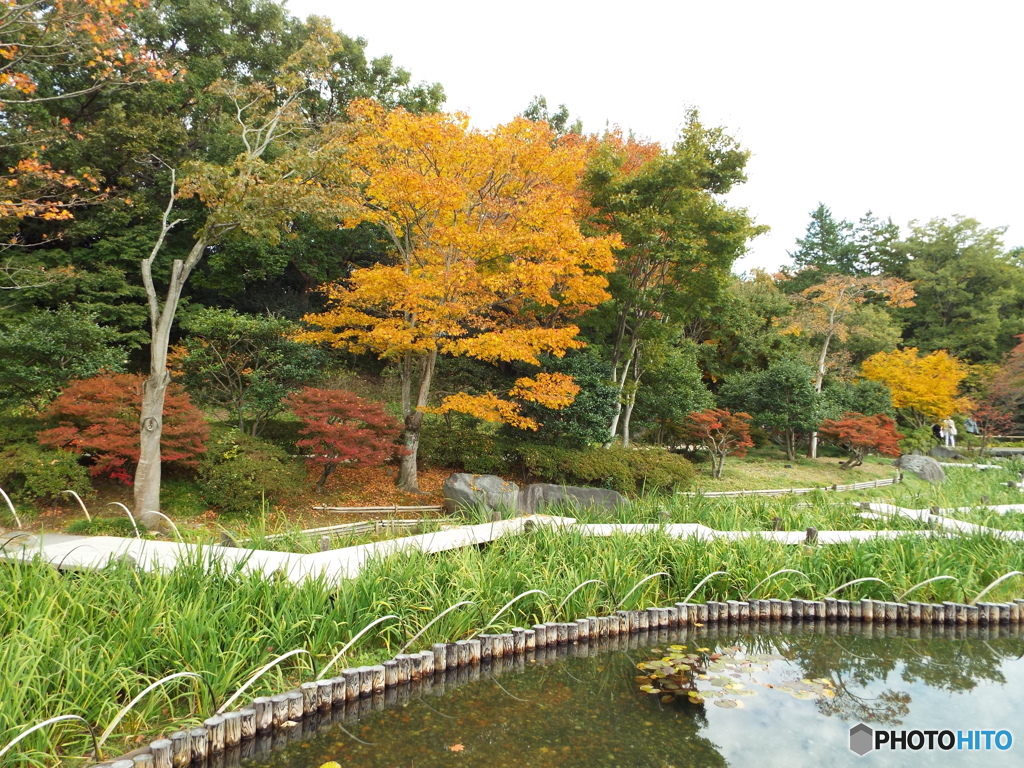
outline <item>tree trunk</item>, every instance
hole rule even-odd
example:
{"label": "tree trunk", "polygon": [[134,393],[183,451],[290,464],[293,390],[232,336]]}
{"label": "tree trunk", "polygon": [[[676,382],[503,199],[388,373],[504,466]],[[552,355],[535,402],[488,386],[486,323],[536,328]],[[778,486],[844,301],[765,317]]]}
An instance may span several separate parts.
{"label": "tree trunk", "polygon": [[609,438],[604,447],[609,448],[617,436],[619,422],[622,414],[623,404],[623,395],[630,367],[633,362],[639,340],[636,336],[632,339],[629,353],[624,359],[623,368],[620,376],[613,370],[613,375],[615,375],[615,384],[617,389],[616,408],[609,429]]}
{"label": "tree trunk", "polygon": [[[820,353],[816,370],[815,387],[817,393],[820,394],[822,390],[828,351],[833,334],[831,332],[827,334]],[[808,457],[813,459],[817,458],[818,436],[817,430],[810,433]]]}
{"label": "tree trunk", "polygon": [[795,431],[792,429],[786,429],[784,432],[784,441],[787,459],[794,462],[796,458],[796,449],[795,445],[796,441]]}
{"label": "tree trunk", "polygon": [[136,514],[144,525],[151,528],[163,526],[162,518],[149,513],[160,511],[162,417],[166,392],[170,382],[167,360],[171,330],[182,290],[192,270],[202,257],[209,242],[207,233],[200,234],[185,260],[173,260],[164,302],[160,304],[152,277],[152,265],[167,235],[180,220],[170,222],[169,218],[174,202],[174,176],[172,171],[172,183],[170,199],[163,215],[161,232],[148,258],[142,260],[141,271],[147,296],[151,333],[149,377],[143,385],[143,398],[140,420],[140,458],[134,481],[134,505]]}
{"label": "tree trunk", "polygon": [[629,447],[630,443],[630,428],[631,416],[635,403],[636,393],[634,389],[627,397],[624,410],[622,427],[623,447]]}
{"label": "tree trunk", "polygon": [[140,423],[140,456],[134,479],[134,501],[135,513],[146,527],[152,528],[161,525],[161,517],[149,513],[160,510],[162,417],[166,392],[170,382],[170,376],[166,370],[154,372],[143,383],[142,404]]}
{"label": "tree trunk", "polygon": [[437,351],[435,349],[420,360],[418,373],[419,379],[415,408],[411,402],[412,355],[408,352],[403,362],[402,378],[403,411],[405,426],[402,439],[405,452],[400,461],[400,466],[396,484],[401,490],[418,493],[417,455],[424,412],[428,402],[433,373],[436,365]]}
{"label": "tree trunk", "polygon": [[321,474],[314,486],[314,492],[318,494],[323,492],[327,479],[336,467],[334,464],[324,464],[322,468]]}

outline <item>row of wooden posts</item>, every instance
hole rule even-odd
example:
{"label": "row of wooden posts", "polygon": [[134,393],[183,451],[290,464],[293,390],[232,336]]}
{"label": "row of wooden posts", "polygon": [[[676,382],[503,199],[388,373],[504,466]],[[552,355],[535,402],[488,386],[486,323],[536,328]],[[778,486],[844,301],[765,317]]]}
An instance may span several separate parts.
{"label": "row of wooden posts", "polygon": [[1015,632],[1024,621],[1024,598],[1008,603],[961,604],[950,602],[939,604],[914,602],[902,603],[872,600],[843,600],[831,598],[813,602],[794,598],[676,604],[670,607],[615,612],[612,616],[582,618],[575,621],[540,624],[500,634],[484,634],[472,639],[433,644],[430,650],[399,655],[378,665],[346,669],[334,678],[303,683],[297,690],[273,696],[254,698],[251,704],[236,711],[207,718],[201,727],[177,731],[127,758],[102,763],[103,768],[182,768],[214,757],[262,735],[290,728],[307,716],[372,699],[387,702],[385,694],[435,679],[440,673],[526,659],[537,652],[573,648],[582,644],[601,643],[653,633],[748,625],[757,621],[767,629],[774,623],[788,624],[805,622],[822,627],[832,624],[860,623],[906,627],[950,627],[971,630],[1005,627]]}

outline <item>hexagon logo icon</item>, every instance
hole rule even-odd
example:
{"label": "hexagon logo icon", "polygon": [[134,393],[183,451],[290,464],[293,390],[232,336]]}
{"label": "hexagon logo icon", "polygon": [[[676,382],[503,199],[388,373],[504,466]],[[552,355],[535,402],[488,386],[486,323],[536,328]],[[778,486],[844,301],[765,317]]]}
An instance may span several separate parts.
{"label": "hexagon logo icon", "polygon": [[849,729],[849,746],[852,751],[860,756],[864,756],[873,749],[873,729],[865,724],[859,723]]}

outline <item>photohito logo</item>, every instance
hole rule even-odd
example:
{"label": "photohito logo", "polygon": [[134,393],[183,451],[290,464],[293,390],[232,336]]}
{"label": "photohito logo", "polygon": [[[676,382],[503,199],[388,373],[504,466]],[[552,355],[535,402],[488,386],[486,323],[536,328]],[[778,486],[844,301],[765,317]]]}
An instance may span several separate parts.
{"label": "photohito logo", "polygon": [[887,730],[873,729],[864,723],[859,723],[849,729],[849,748],[858,755],[864,756],[873,750],[909,750],[913,751],[938,749],[946,751],[955,750],[985,751],[990,750],[1006,751],[1012,747],[1013,739],[1011,732],[1007,730],[910,730]]}

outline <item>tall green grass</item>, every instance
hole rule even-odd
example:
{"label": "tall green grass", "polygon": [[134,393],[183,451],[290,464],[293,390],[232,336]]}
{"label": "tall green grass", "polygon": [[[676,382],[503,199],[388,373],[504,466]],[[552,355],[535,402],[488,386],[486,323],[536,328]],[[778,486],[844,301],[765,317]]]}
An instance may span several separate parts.
{"label": "tall green grass", "polygon": [[[663,535],[594,537],[542,528],[487,545],[434,555],[412,552],[371,562],[358,578],[332,585],[318,579],[296,586],[280,578],[267,579],[214,565],[200,555],[170,573],[142,573],[121,564],[97,572],[59,573],[43,563],[0,564],[0,593],[5,597],[0,622],[0,743],[5,743],[24,726],[58,714],[79,713],[101,730],[131,697],[151,682],[176,671],[196,671],[209,681],[219,702],[225,699],[258,667],[282,652],[303,646],[323,664],[365,624],[389,612],[403,618],[364,638],[350,664],[389,657],[437,612],[464,599],[476,603],[445,616],[418,641],[418,647],[475,633],[511,598],[530,589],[545,590],[518,601],[490,631],[612,611],[642,577],[662,570],[669,575],[650,580],[630,595],[625,609],[679,601],[710,571],[728,571],[706,584],[694,599],[742,599],[762,579],[783,567],[802,571],[808,575],[780,574],[758,590],[758,596],[816,598],[852,579],[871,576],[885,580],[852,586],[843,596],[891,599],[928,577],[949,573],[960,580],[933,583],[914,593],[917,600],[964,600],[1009,570],[1024,570],[1024,547],[989,536],[961,538],[911,535],[895,539],[825,547],[785,546],[755,538],[736,541],[677,540]],[[132,735],[208,716],[214,707],[201,688],[186,678],[157,691],[124,721],[109,750],[130,747]],[[39,733],[20,745],[27,748],[12,765],[48,765],[62,744],[65,754],[83,754],[89,743],[71,728]],[[314,675],[308,661],[298,658],[261,679],[254,693],[277,692]],[[1024,583],[1010,579],[986,599],[1007,599],[1024,594]],[[555,609],[574,588],[586,579],[602,580],[575,593],[560,612]]]}

